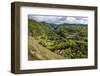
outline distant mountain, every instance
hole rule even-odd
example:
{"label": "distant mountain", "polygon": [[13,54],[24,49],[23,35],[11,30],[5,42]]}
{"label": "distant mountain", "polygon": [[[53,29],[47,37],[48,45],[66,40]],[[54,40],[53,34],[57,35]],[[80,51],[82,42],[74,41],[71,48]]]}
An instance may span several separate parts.
{"label": "distant mountain", "polygon": [[[59,35],[60,33],[63,37],[64,34],[64,37],[69,34],[74,33],[80,31],[80,29],[85,30],[87,32],[86,28],[87,30],[87,25],[85,24],[70,24],[66,23],[57,25],[58,24],[54,24],[43,22],[38,22],[34,20],[30,20],[29,18],[28,22],[28,26],[30,34],[31,33],[35,36],[37,36],[50,33],[54,35]],[[73,30],[73,28],[74,28],[74,29]]]}

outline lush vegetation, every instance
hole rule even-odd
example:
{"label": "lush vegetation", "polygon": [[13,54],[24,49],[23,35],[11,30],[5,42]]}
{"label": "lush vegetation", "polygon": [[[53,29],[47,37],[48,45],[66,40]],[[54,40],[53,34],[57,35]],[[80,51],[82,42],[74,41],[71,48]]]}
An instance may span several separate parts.
{"label": "lush vegetation", "polygon": [[[53,24],[42,22],[38,22],[34,20],[30,20],[29,18],[28,23],[28,35],[32,37],[34,37],[35,41],[36,39],[41,46],[42,44],[42,47],[44,47],[54,53],[63,57],[67,59],[85,58],[89,57],[88,56],[88,39],[87,36],[88,38],[87,30],[88,32],[87,25],[83,24],[67,24],[67,23],[56,25],[58,24]],[[32,49],[29,48],[30,50],[33,49],[35,48],[30,48]]]}

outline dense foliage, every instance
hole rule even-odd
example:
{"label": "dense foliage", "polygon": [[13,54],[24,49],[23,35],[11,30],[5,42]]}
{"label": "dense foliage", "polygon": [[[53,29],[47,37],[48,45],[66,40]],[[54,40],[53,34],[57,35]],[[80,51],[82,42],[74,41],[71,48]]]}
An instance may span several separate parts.
{"label": "dense foliage", "polygon": [[53,52],[60,55],[65,57],[66,58],[72,59],[79,58],[87,58],[88,56],[88,40],[87,36],[88,37],[87,33],[88,29],[87,30],[87,25],[83,24],[58,24],[60,25],[55,24],[51,24],[43,22],[38,22],[34,20],[28,20],[28,35],[34,37],[37,41],[38,39],[39,45],[40,43],[43,47],[47,48]]}

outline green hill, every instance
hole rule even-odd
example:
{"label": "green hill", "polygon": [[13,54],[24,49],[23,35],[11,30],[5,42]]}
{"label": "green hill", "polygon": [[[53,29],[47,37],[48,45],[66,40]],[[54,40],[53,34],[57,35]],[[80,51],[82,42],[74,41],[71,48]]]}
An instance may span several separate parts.
{"label": "green hill", "polygon": [[34,36],[39,36],[44,34],[48,34],[49,32],[52,33],[53,33],[53,28],[48,24],[44,22],[38,22],[33,20],[29,20],[28,23],[28,28],[29,34],[33,35]]}
{"label": "green hill", "polygon": [[89,26],[82,24],[62,24],[56,25],[58,24],[52,24],[44,22],[38,22],[34,20],[30,20],[29,18],[28,23],[28,34],[29,38],[28,39],[29,43],[28,48],[29,46],[29,60],[31,59],[35,60],[40,59],[38,60],[53,59],[60,59],[64,58],[68,59],[83,58],[87,58],[88,56],[88,29],[87,27]]}

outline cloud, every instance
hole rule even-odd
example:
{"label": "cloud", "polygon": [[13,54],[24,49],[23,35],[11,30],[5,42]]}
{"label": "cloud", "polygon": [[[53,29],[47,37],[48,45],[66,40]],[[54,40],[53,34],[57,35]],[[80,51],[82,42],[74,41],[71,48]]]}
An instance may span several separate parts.
{"label": "cloud", "polygon": [[72,16],[39,16],[29,15],[28,18],[34,20],[38,21],[39,22],[43,22],[57,24],[67,23],[72,24],[88,24],[88,18],[86,17]]}
{"label": "cloud", "polygon": [[76,20],[76,18],[74,17],[66,17],[66,21],[67,21],[71,23],[75,22]]}

